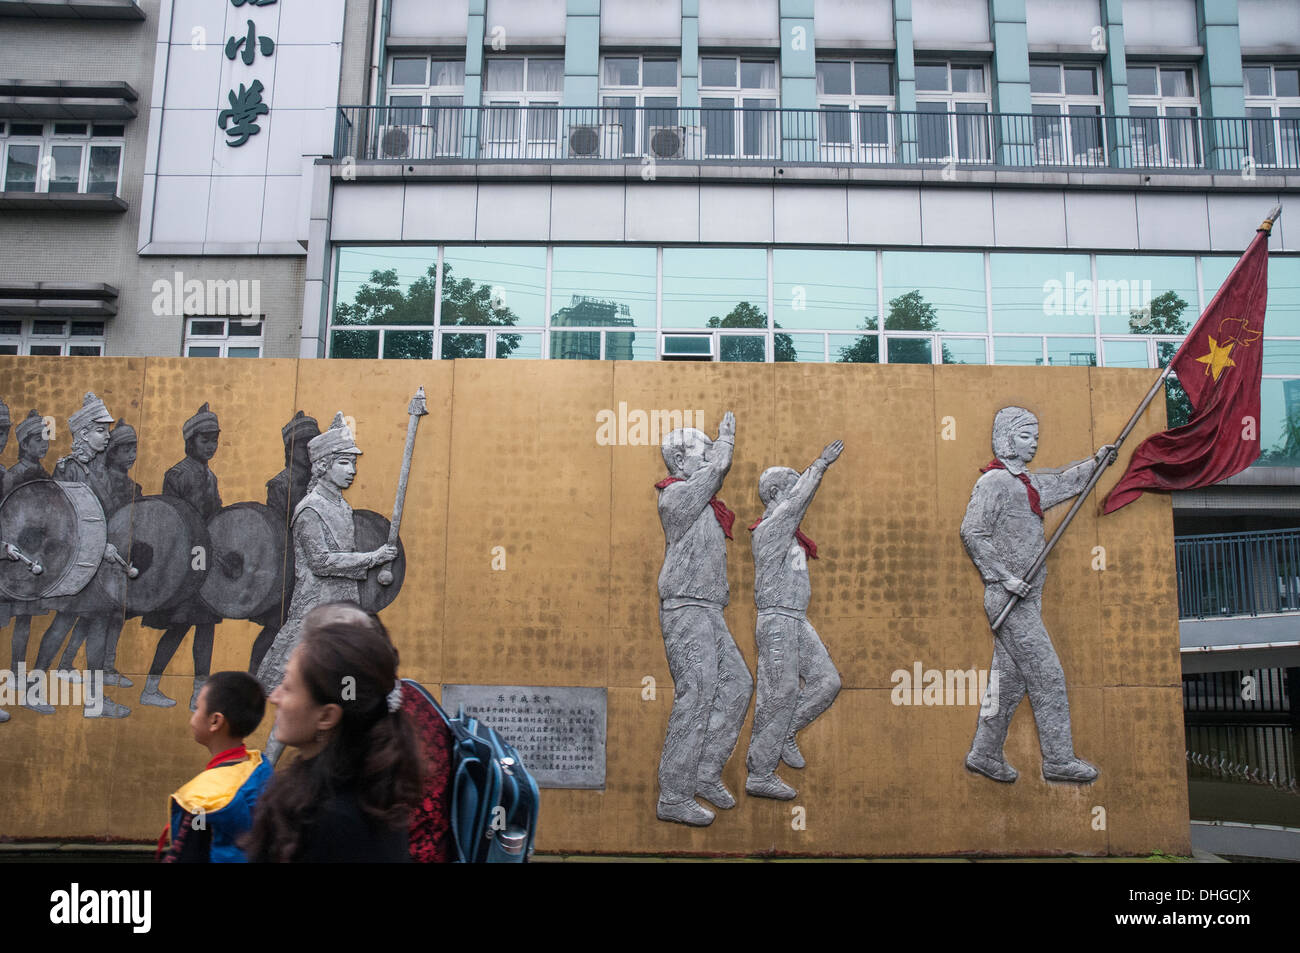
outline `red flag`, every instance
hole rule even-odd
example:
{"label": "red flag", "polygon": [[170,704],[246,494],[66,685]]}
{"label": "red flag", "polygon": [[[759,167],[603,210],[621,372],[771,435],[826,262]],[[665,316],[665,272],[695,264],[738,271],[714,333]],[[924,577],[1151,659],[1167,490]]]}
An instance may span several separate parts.
{"label": "red flag", "polygon": [[1185,490],[1208,486],[1244,470],[1260,456],[1259,422],[1261,398],[1262,342],[1267,293],[1268,239],[1271,223],[1266,221],[1171,361],[1172,370],[1189,396],[1194,413],[1188,424],[1148,437],[1134,452],[1126,472],[1104,501],[1103,513],[1111,513],[1138,498],[1143,491]]}

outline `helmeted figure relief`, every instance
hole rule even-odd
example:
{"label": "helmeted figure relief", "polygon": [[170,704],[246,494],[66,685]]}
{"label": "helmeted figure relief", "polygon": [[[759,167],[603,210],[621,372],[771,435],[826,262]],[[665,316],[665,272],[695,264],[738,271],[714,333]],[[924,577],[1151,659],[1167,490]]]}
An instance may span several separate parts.
{"label": "helmeted figure relief", "polygon": [[[289,657],[300,639],[305,616],[316,605],[333,602],[360,602],[359,584],[369,569],[395,560],[398,554],[398,547],[386,544],[367,552],[356,552],[353,510],[342,495],[355,479],[357,456],[361,454],[341,412],[336,415],[329,429],[309,441],[308,448],[311,470],[309,490],[295,508],[291,522],[295,563],[294,591],[285,622],[261,662],[256,676],[268,695],[283,680]],[[274,764],[283,749],[273,732],[266,749],[266,758]]]}
{"label": "helmeted figure relief", "polygon": [[716,496],[731,465],[734,448],[735,417],[728,411],[722,420],[716,442],[695,428],[674,429],[662,442],[662,454],[670,475],[654,485],[659,490],[658,511],[666,542],[664,561],[659,577],[660,618],[669,668],[674,682],[674,698],[659,769],[658,819],[698,826],[710,825],[716,815],[693,799],[698,794],[722,809],[734,807],[735,799],[722,783],[722,772],[735,747],[754,684],[722,613],[729,600],[725,547],[735,516]]}
{"label": "helmeted figure relief", "polygon": [[[92,393],[86,393],[82,408],[68,418],[69,431],[73,438],[72,452],[58,461],[52,473],[54,481],[64,484],[81,484],[93,494],[94,502],[78,502],[77,492],[70,485],[66,492],[80,526],[94,524],[93,532],[84,533],[85,538],[104,539],[106,513],[110,506],[111,490],[104,458],[110,435],[108,427],[114,420],[103,402]],[[69,594],[35,600],[27,609],[33,616],[55,608],[57,614],[44,634],[39,647],[34,671],[46,672],[69,634],[77,627],[76,639],[85,644],[88,667],[93,671],[104,670],[109,627],[120,608],[87,578]],[[100,711],[85,708],[86,717],[126,717],[131,710],[104,697]],[[123,560],[112,543],[96,544],[102,548],[101,560],[122,564]],[[53,706],[29,698],[26,707],[43,714],[54,714]],[[84,544],[80,533],[68,543],[80,547]],[[60,671],[61,677],[74,677],[72,673]]]}
{"label": "helmeted figure relief", "polygon": [[[270,513],[285,528],[298,505],[306,494],[311,480],[310,441],[320,435],[319,425],[316,419],[306,415],[300,409],[282,429],[286,467],[267,483],[266,504]],[[251,620],[263,626],[253,645],[250,658],[250,673],[256,674],[262,660],[281,628],[292,597],[294,582],[293,575],[286,575],[282,600],[271,612]]]}
{"label": "helmeted figure relief", "polygon": [[[136,460],[138,447],[136,431],[121,418],[110,433],[105,458],[107,495],[103,502],[107,518],[143,496],[142,489],[127,473]],[[117,646],[127,615],[115,611],[109,621],[106,639],[103,672],[105,685],[127,687],[133,687],[133,682],[115,668]],[[77,626],[63,653],[58,668],[63,671],[73,672],[77,652],[85,637],[81,626]]]}
{"label": "helmeted figure relief", "polygon": [[[141,697],[141,703],[171,708],[176,702],[161,691],[160,684],[162,675],[191,626],[195,629],[193,648],[194,680],[190,708],[195,709],[199,694],[209,675],[215,627],[222,620],[197,594],[179,604],[143,614],[143,625],[163,629]],[[217,479],[207,465],[218,449],[220,430],[218,416],[205,403],[182,426],[186,457],[168,470],[164,478],[162,494],[187,502],[205,523],[222,508]]]}
{"label": "helmeted figure relief", "polygon": [[[41,462],[48,452],[49,446],[43,416],[33,408],[13,431],[18,445],[19,461],[5,473],[0,477],[0,500],[23,484],[38,480],[50,480],[51,476]],[[2,626],[7,612],[12,610],[14,617],[10,671],[16,674],[25,663],[33,615],[31,602],[17,602],[7,606],[0,602],[0,626]],[[4,439],[0,439],[0,451],[4,446]],[[7,409],[3,416],[7,420]]]}
{"label": "helmeted figure relief", "polygon": [[[13,431],[18,447],[18,462],[6,472],[0,465],[0,499],[19,486],[32,480],[51,479],[50,473],[44,468],[42,461],[48,452],[49,442],[45,435],[45,424],[43,416],[33,408]],[[7,411],[0,414],[0,452],[4,448],[8,434]]]}
{"label": "helmeted figure relief", "polygon": [[828,467],[839,457],[844,445],[836,440],[801,474],[788,467],[770,467],[759,478],[759,495],[766,508],[763,517],[750,526],[755,575],[757,670],[757,697],[747,761],[746,793],[789,801],[798,792],[774,773],[781,760],[794,769],[806,764],[797,744],[796,735],[831,705],[842,683],[826,649],[806,615],[811,593],[807,559],[817,559],[817,546],[799,527]]}
{"label": "helmeted figure relief", "polygon": [[1088,783],[1098,777],[1096,768],[1075,755],[1064,672],[1042,620],[1041,596],[1046,574],[1045,564],[1032,579],[1021,579],[1044,547],[1043,512],[1080,494],[1098,464],[1114,451],[1105,445],[1093,457],[1057,470],[1026,470],[1037,451],[1039,424],[1033,413],[1020,407],[1005,407],[994,416],[992,441],[994,456],[975,483],[960,531],[961,539],[985,582],[984,607],[992,624],[1015,593],[1020,600],[995,634],[989,695],[982,704],[975,737],[965,763],[969,770],[1001,782],[1015,782],[1019,773],[1005,761],[1003,750],[1009,725],[1018,704],[1027,694],[1034,714],[1043,761],[1042,772],[1046,780]]}

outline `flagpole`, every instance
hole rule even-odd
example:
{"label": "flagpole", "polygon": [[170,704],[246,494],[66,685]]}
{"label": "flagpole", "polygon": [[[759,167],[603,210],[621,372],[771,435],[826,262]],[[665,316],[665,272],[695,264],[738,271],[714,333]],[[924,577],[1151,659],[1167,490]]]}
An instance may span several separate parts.
{"label": "flagpole", "polygon": [[[1068,527],[1086,499],[1094,488],[1118,451],[1164,384],[1172,369],[1175,361],[1171,358],[1119,435],[1113,443],[1115,453],[1109,454],[1097,465],[1085,486],[1078,495],[1067,514],[1028,570],[1019,577],[1028,584],[1041,569],[1048,556]],[[994,631],[998,630],[1022,597],[1012,592],[1011,598],[991,626]],[[1272,208],[1261,227],[1269,232],[1281,213],[1281,205]]]}

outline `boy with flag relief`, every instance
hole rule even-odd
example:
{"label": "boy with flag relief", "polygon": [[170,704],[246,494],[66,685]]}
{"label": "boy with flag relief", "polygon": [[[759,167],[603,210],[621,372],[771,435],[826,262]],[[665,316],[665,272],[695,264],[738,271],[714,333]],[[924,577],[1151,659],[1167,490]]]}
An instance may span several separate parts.
{"label": "boy with flag relief", "polygon": [[1279,205],[1270,214],[1157,383],[1157,387],[1173,371],[1195,408],[1193,418],[1185,425],[1149,437],[1134,452],[1124,476],[1107,496],[1102,512],[1111,513],[1138,498],[1143,491],[1187,490],[1211,485],[1246,469],[1260,456],[1259,427],[1262,367],[1262,338],[1267,299],[1268,235],[1281,210]]}

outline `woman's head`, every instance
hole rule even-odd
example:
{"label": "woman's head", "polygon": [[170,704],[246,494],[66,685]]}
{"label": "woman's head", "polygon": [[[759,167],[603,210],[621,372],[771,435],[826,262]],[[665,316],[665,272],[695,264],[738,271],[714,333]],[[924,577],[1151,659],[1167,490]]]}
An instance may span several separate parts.
{"label": "woman's head", "polygon": [[314,608],[304,619],[302,637],[289,662],[285,678],[269,699],[277,708],[274,732],[279,741],[299,749],[300,758],[275,775],[259,805],[249,843],[249,856],[276,861],[291,860],[297,856],[306,832],[311,831],[323,806],[339,792],[352,792],[364,813],[388,828],[399,828],[408,823],[411,809],[417,803],[423,766],[412,726],[396,701],[401,697],[397,674],[399,656],[379,618],[352,603],[332,603]]}
{"label": "woman's head", "polygon": [[299,748],[305,756],[312,757],[337,738],[355,738],[389,715],[387,698],[396,685],[398,656],[379,620],[354,604],[336,603],[319,606],[305,616],[302,639],[290,659],[283,682],[272,694],[270,701],[277,706],[276,736],[282,743]]}

